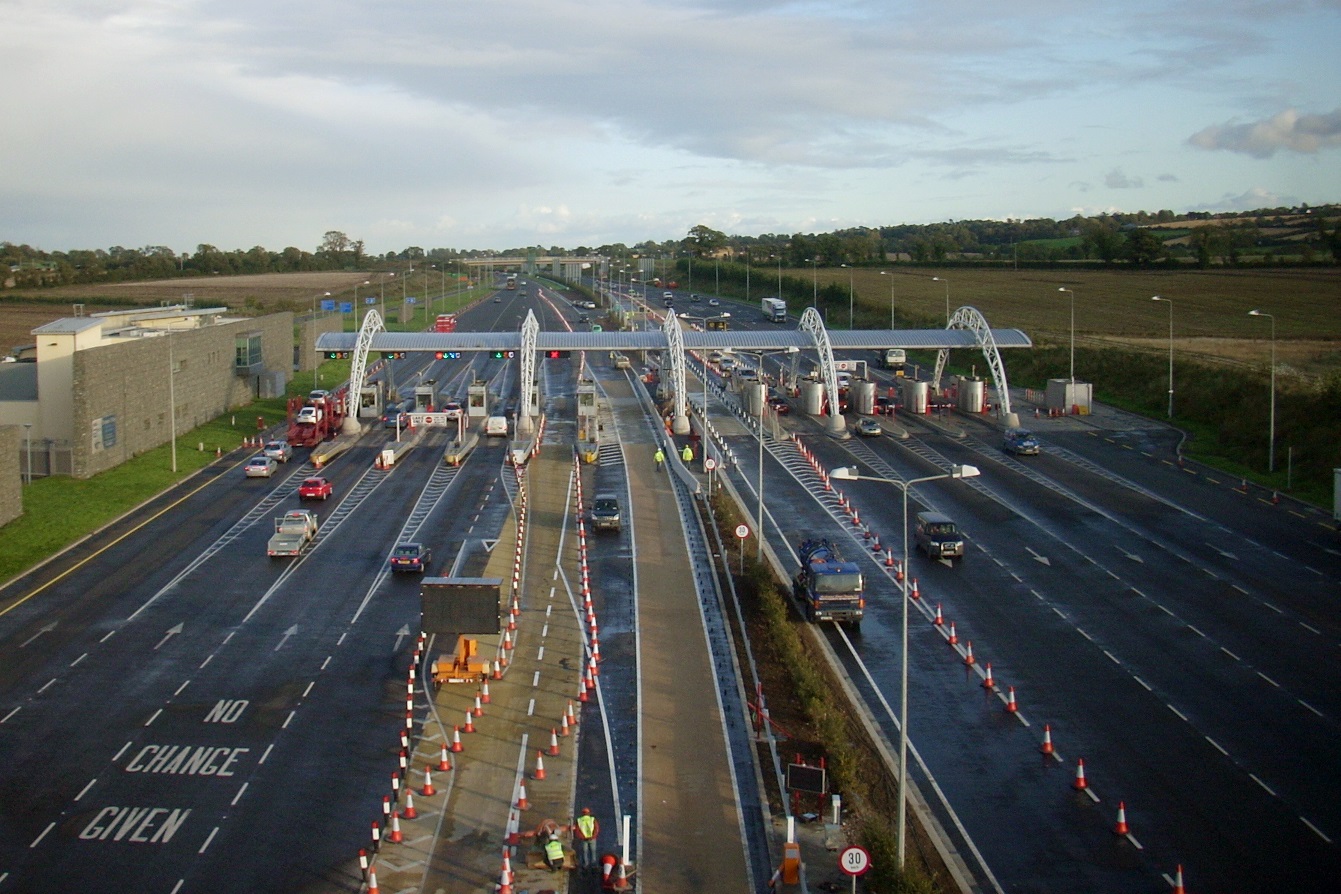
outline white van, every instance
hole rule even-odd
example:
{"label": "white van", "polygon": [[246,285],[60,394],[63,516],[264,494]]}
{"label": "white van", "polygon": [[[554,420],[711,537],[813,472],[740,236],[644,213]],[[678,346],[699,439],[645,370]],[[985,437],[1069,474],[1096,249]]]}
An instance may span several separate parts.
{"label": "white van", "polygon": [[508,435],[508,422],[506,417],[502,416],[490,416],[486,418],[485,427],[485,435],[488,437],[502,437],[506,438]]}

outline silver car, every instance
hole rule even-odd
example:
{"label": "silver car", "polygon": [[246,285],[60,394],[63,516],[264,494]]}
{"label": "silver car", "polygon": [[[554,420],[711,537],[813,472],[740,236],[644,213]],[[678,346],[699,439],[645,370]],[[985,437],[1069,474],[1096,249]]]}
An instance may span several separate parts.
{"label": "silver car", "polygon": [[282,463],[287,463],[293,455],[293,449],[286,441],[274,440],[266,443],[263,449],[263,455]]}
{"label": "silver car", "polygon": [[251,458],[244,467],[244,473],[246,477],[271,477],[277,469],[277,463],[273,458],[263,455]]}

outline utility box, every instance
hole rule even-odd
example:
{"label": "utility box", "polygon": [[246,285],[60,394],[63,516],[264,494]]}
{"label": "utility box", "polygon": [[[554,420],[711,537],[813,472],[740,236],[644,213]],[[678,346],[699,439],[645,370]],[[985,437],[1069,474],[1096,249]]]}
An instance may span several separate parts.
{"label": "utility box", "polygon": [[1046,405],[1049,412],[1064,415],[1089,415],[1091,411],[1093,384],[1085,382],[1073,382],[1068,379],[1048,379],[1046,391]]}
{"label": "utility box", "polygon": [[479,635],[497,634],[501,629],[502,604],[501,600],[502,578],[453,578],[433,577],[424,579],[421,586],[421,629],[427,633],[446,635],[474,634]]}

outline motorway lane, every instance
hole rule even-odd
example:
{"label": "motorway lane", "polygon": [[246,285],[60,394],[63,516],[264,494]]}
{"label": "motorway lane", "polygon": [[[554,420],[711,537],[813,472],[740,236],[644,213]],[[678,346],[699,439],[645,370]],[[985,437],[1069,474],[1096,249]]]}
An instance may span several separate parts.
{"label": "motorway lane", "polygon": [[[36,890],[113,889],[178,872],[198,890],[292,890],[328,873],[363,841],[395,761],[394,733],[403,722],[403,696],[392,691],[405,672],[392,653],[409,649],[401,628],[417,629],[417,586],[389,588],[397,599],[374,599],[359,613],[367,592],[357,583],[380,573],[400,520],[429,469],[440,463],[440,446],[412,453],[383,483],[372,502],[333,533],[328,529],[288,584],[256,608],[260,596],[291,562],[263,558],[271,513],[127,623],[123,621],[103,648],[71,662],[70,653],[88,644],[74,641],[49,659],[56,665],[76,664],[64,680],[20,705],[23,710],[7,719],[6,806],[17,836],[5,835],[2,866]],[[203,736],[222,752],[190,774],[195,792],[174,773],[140,778],[133,768],[149,764],[166,747],[198,744]],[[127,592],[109,613],[120,621],[143,605],[184,559]],[[320,802],[324,821],[299,824],[316,837],[295,849],[294,813],[276,805]],[[327,470],[341,488],[350,469],[371,464],[372,446],[354,450]],[[152,819],[130,828],[112,807],[150,806]],[[448,504],[440,507],[429,531],[449,536],[457,519]],[[294,745],[267,752],[261,746],[282,729]],[[502,449],[480,451],[481,463],[492,461],[487,475],[497,476]],[[66,808],[60,827],[42,834],[43,811],[59,813]],[[81,748],[51,754],[42,742],[81,742]],[[317,731],[304,735],[301,717],[325,717]],[[225,728],[212,711],[242,706]],[[218,855],[223,865],[213,868],[198,849]],[[314,778],[313,767],[344,768]],[[210,827],[211,817],[243,817]],[[101,637],[105,623],[82,625]],[[383,762],[382,773],[369,776],[371,762]],[[40,835],[42,847],[21,849]],[[361,800],[362,810],[339,809]],[[237,785],[253,784],[250,798]],[[130,840],[158,835],[157,843]],[[193,555],[184,543],[175,555]],[[96,862],[80,859],[93,849]],[[161,851],[146,860],[144,848]]]}
{"label": "motorway lane", "polygon": [[[979,538],[977,546],[990,545],[992,552],[1008,555],[1009,573],[979,566],[984,564],[975,549],[965,566],[952,571],[938,564],[916,560],[912,573],[921,576],[923,589],[934,599],[949,593],[946,603],[955,605],[955,617],[970,620],[969,631],[976,630],[990,642],[998,676],[1011,675],[1000,682],[1027,683],[1020,688],[1027,699],[1045,699],[1059,690],[1065,693],[1068,680],[1104,685],[1091,685],[1092,692],[1073,692],[1071,697],[1088,698],[1110,720],[1123,714],[1111,704],[1117,692],[1126,692],[1125,698],[1136,698],[1130,714],[1124,722],[1110,723],[1114,730],[1106,739],[1145,738],[1152,724],[1158,732],[1146,754],[1165,754],[1188,734],[1187,726],[1159,703],[1141,710],[1141,698],[1152,699],[1139,680],[1154,676],[1154,672],[1145,670],[1139,679],[1128,673],[1126,681],[1108,676],[1114,662],[1098,646],[1076,634],[1080,621],[1062,622],[1052,610],[1054,604],[1060,604],[1067,613],[1084,611],[1083,630],[1095,639],[1113,636],[1112,642],[1123,642],[1123,648],[1112,647],[1126,661],[1132,659],[1131,650],[1147,652],[1138,656],[1149,666],[1161,668],[1170,667],[1169,655],[1176,655],[1175,647],[1182,645],[1174,633],[1171,642],[1147,643],[1142,637],[1132,637],[1130,631],[1149,622],[1139,604],[1129,613],[1122,603],[1142,601],[1111,581],[1104,570],[1084,574],[1088,561],[1079,558],[1061,562],[1055,549],[1041,550],[1050,554],[1053,564],[1044,567],[1022,547],[1039,542],[1039,531],[1028,524],[1002,522],[1000,505],[975,499],[972,491],[960,484],[936,485],[933,499],[939,508],[947,508]],[[1172,691],[1193,686],[1219,712],[1221,720],[1229,724],[1241,708],[1224,695],[1243,688],[1244,679],[1226,679],[1225,668],[1208,668],[1204,662],[1186,661],[1192,670],[1171,670],[1174,679],[1168,681]],[[1166,797],[1167,793],[1189,787],[1189,783],[1204,767],[1219,768],[1224,756],[1192,734],[1189,757],[1193,768],[1167,780],[1164,787],[1154,786],[1149,803]],[[1051,649],[1052,657],[1033,669],[1033,673],[1025,673],[1030,653],[1039,653],[1038,642],[1062,643],[1068,635],[1076,641],[1072,645],[1085,659],[1079,666],[1053,667],[1058,649]],[[1239,792],[1241,799],[1224,799],[1222,816],[1245,812],[1281,818],[1281,805],[1262,805],[1259,812],[1254,799],[1263,794],[1260,788],[1256,791]],[[1121,527],[1104,535],[1103,520],[1088,519],[1089,533],[1076,533],[1076,541],[1061,551],[1078,556],[1091,544],[1101,544],[1124,533]],[[865,512],[873,512],[882,500],[889,503],[886,485],[865,485],[869,493],[859,501]],[[867,521],[880,530],[898,530],[899,519],[868,515]],[[1032,513],[1039,504],[1046,506],[1050,492],[1044,488],[1039,494],[1023,496]],[[924,730],[927,723],[945,725],[943,712],[921,719]],[[1206,784],[1224,789],[1223,772],[1213,774]],[[1002,851],[1018,854],[1022,849],[1017,842],[1003,841]],[[980,743],[975,739],[973,755],[956,755],[960,762],[976,759]],[[947,449],[954,461],[982,461],[973,455],[954,455]],[[869,622],[862,633],[863,646],[874,639]],[[1249,788],[1258,788],[1242,771],[1232,769]],[[906,469],[905,474],[928,474],[929,468]],[[1025,701],[1025,712],[1034,713],[1037,702]],[[931,645],[946,650],[938,636],[934,637]],[[1032,594],[1037,590],[1044,592],[1048,603],[1045,607],[1042,598]],[[1134,754],[1127,759],[1138,763],[1146,758]],[[1176,729],[1162,730],[1171,717]],[[844,462],[836,452],[830,466]],[[1146,606],[1143,611],[1163,615],[1158,609]],[[1041,575],[1052,580],[1046,585],[1036,579]],[[1219,835],[1213,824],[1206,837]],[[845,490],[854,494],[854,484],[845,483]],[[1285,816],[1297,830],[1299,820]],[[994,515],[989,524],[975,520]],[[1230,855],[1231,864],[1246,858]],[[1049,711],[1045,716],[1055,718],[1062,715]],[[1187,639],[1197,640],[1196,634],[1187,633]],[[879,601],[871,614],[879,615]],[[1032,878],[1033,869],[1020,877]],[[1001,865],[1000,859],[992,861],[994,868]],[[1057,622],[1061,628],[1055,631],[1051,622]],[[1147,720],[1149,713],[1162,715]],[[995,477],[991,480],[999,487],[1000,479]],[[1328,745],[1321,741],[1323,755]],[[1116,629],[1116,633],[1103,632],[1108,628]],[[1199,675],[1210,678],[1190,680]],[[1013,644],[1020,654],[1010,651]],[[980,633],[985,630],[991,631],[991,636]],[[1105,747],[1103,740],[1095,747]]]}

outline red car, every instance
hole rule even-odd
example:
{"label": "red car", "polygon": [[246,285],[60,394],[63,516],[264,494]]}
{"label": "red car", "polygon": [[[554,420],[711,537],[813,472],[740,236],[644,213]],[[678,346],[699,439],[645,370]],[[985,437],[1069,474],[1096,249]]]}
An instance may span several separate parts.
{"label": "red car", "polygon": [[323,477],[311,477],[302,481],[298,489],[298,496],[302,499],[319,499],[326,500],[333,494],[333,488],[331,482]]}
{"label": "red car", "polygon": [[769,399],[768,403],[777,415],[788,415],[791,411],[790,403],[784,398],[778,397],[774,397]]}

